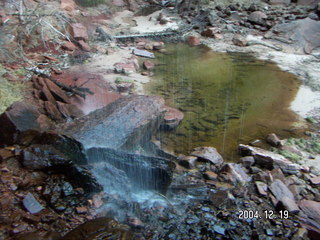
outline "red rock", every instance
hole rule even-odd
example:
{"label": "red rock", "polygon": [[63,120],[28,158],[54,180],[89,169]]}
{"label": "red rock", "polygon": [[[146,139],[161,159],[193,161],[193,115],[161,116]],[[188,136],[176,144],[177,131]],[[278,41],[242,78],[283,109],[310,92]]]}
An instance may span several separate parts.
{"label": "red rock", "polygon": [[141,75],[146,76],[150,75],[149,74],[148,72],[141,72]]}
{"label": "red rock", "polygon": [[310,181],[311,183],[315,185],[319,185],[320,183],[320,176],[316,176],[318,177],[311,178]]}
{"label": "red rock", "polygon": [[70,117],[74,119],[75,118],[77,118],[83,116],[83,114],[81,110],[76,106],[72,104],[67,104],[57,101],[58,110],[59,110],[62,115],[66,118],[70,118]]}
{"label": "red rock", "polygon": [[146,42],[142,41],[141,41],[137,43],[136,46],[138,49],[144,49],[144,48],[146,44]]}
{"label": "red rock", "polygon": [[164,42],[154,42],[153,45],[153,49],[156,50],[160,50],[164,48]]}
{"label": "red rock", "polygon": [[58,69],[54,68],[51,68],[51,69],[53,73],[58,75],[62,74],[62,71]]}
{"label": "red rock", "polygon": [[152,62],[148,60],[143,62],[143,67],[147,70],[151,70],[155,68],[155,64]]}
{"label": "red rock", "polygon": [[72,24],[71,25],[71,35],[72,35],[74,39],[79,40],[84,40],[84,41],[88,40],[88,36],[87,29],[85,26],[80,23],[74,23]]}
{"label": "red rock", "polygon": [[61,3],[60,8],[63,10],[70,11],[68,12],[73,12],[75,10],[76,6],[75,2],[73,1],[75,0],[61,0]]}
{"label": "red rock", "polygon": [[124,93],[122,92],[127,92],[134,88],[134,83],[126,82],[121,83],[117,84],[117,88],[119,92]]}
{"label": "red rock", "polygon": [[217,180],[218,175],[215,173],[211,171],[206,171],[205,173],[204,171],[203,177],[208,180]]}
{"label": "red rock", "polygon": [[48,79],[44,79],[44,81],[47,86],[49,90],[57,101],[61,101],[66,103],[70,103],[69,97],[68,97],[64,91],[53,82],[52,81]]}
{"label": "red rock", "polygon": [[113,5],[118,7],[122,7],[126,5],[125,4],[123,0],[112,0]]}
{"label": "red rock", "polygon": [[65,42],[62,46],[63,49],[69,51],[73,51],[77,49],[77,47],[74,43],[67,41],[69,42]]}
{"label": "red rock", "polygon": [[245,37],[239,34],[235,34],[233,37],[232,41],[234,45],[235,44],[237,46],[243,47],[247,46],[247,41]]}
{"label": "red rock", "polygon": [[44,58],[50,61],[54,62],[58,62],[59,60],[57,58],[50,56],[46,55],[45,57],[44,55]]}
{"label": "red rock", "polygon": [[187,41],[190,46],[195,46],[200,45],[200,39],[197,37],[193,36],[189,36],[187,40]]}
{"label": "red rock", "polygon": [[165,110],[166,110],[164,118],[164,127],[168,129],[172,129],[176,127],[177,127],[184,117],[184,113],[179,110],[171,107],[165,106]]}
{"label": "red rock", "polygon": [[78,43],[80,47],[83,51],[90,52],[91,50],[90,46],[85,42],[83,40],[79,40]]}
{"label": "red rock", "polygon": [[59,110],[57,108],[53,103],[49,101],[45,101],[44,104],[45,102],[45,109],[49,117],[57,121],[61,121],[63,119],[61,114]]}
{"label": "red rock", "polygon": [[214,35],[213,33],[213,38],[216,39],[223,39],[223,35],[219,33],[215,33]]}
{"label": "red rock", "polygon": [[318,222],[320,222],[320,202],[313,201],[309,200],[302,200],[299,204],[300,209],[310,218]]}
{"label": "red rock", "polygon": [[87,207],[83,206],[81,207],[76,207],[76,209],[77,213],[82,214],[88,213],[86,212],[88,211]]}
{"label": "red rock", "polygon": [[127,74],[136,72],[135,64],[132,62],[128,63],[117,63],[113,66],[115,66],[115,71],[118,73],[123,73]]}
{"label": "red rock", "polygon": [[56,101],[50,90],[49,91],[47,84],[46,86],[46,82],[44,78],[40,78],[39,76],[38,81],[38,82],[41,87],[41,92],[40,96],[42,100],[46,100],[54,104],[56,104]]}
{"label": "red rock", "polygon": [[97,52],[105,54],[106,53],[106,49],[100,46],[96,46],[94,47]]}

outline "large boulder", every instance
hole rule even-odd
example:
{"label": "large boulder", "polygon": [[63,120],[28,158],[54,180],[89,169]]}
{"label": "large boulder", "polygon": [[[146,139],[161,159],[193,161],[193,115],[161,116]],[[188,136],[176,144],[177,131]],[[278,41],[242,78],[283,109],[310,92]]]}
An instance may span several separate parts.
{"label": "large boulder", "polygon": [[267,34],[266,37],[274,37],[274,36],[282,38],[292,42],[291,46],[294,51],[298,53],[311,53],[315,50],[320,48],[320,21],[316,21],[309,18],[298,20],[287,23],[283,23],[275,25]]}
{"label": "large boulder", "polygon": [[254,11],[256,12],[252,12],[248,17],[248,21],[254,24],[263,25],[265,24],[267,19],[267,15],[264,13],[260,11]]}
{"label": "large boulder", "polygon": [[[112,176],[115,172],[119,176],[119,170],[124,173],[122,178],[129,179],[132,186],[136,189],[150,189],[159,191],[165,193],[167,189],[171,182],[173,172],[174,164],[168,160],[162,158],[150,156],[145,156],[138,154],[131,154],[123,152],[117,150],[102,148],[92,148],[87,151],[88,160],[93,166],[99,162],[103,162],[107,163],[105,171],[106,173],[105,178],[111,177],[112,183],[107,184],[109,188],[115,181],[119,181],[119,179],[112,178]],[[120,183],[121,186],[117,186],[123,189],[128,182],[125,184]],[[114,166],[117,170],[112,169]],[[108,166],[110,164],[112,168]],[[99,164],[96,166],[100,166]],[[110,170],[112,173],[111,175]]]}
{"label": "large boulder", "polygon": [[162,97],[132,95],[121,98],[112,103],[85,116],[63,126],[61,132],[64,134],[71,136],[79,142],[87,149],[94,147],[121,149],[129,151],[136,150],[138,146],[143,146],[147,143],[163,121],[164,111],[164,101]]}
{"label": "large boulder", "polygon": [[256,163],[260,165],[269,169],[278,168],[279,168],[284,172],[290,174],[295,174],[299,172],[300,168],[301,167],[297,164],[292,163],[291,161],[287,159],[283,156],[279,154],[275,153],[256,147],[241,144],[240,143],[239,148],[240,153],[244,156],[253,156],[255,160]]}
{"label": "large boulder", "polygon": [[2,114],[0,116],[0,145],[8,144],[14,144],[18,139],[20,134],[26,131],[31,130],[40,130],[40,126],[37,120],[40,114],[36,107],[33,106],[24,102],[15,102]]}

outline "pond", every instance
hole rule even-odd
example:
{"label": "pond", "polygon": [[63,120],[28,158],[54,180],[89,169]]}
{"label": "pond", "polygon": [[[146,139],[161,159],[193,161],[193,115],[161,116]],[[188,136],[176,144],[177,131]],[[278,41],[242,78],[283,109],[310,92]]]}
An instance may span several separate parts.
{"label": "pond", "polygon": [[185,118],[175,130],[158,133],[157,137],[164,147],[177,153],[188,154],[193,148],[201,146],[214,146],[227,160],[232,161],[237,158],[237,143],[247,143],[257,138],[264,139],[266,135],[273,132],[282,137],[288,137],[298,133],[296,125],[299,117],[289,109],[290,104],[297,92],[300,84],[294,75],[281,71],[274,63],[258,60],[248,54],[238,53],[216,53],[204,47],[193,47],[183,44],[167,46],[167,54],[157,53],[155,73],[153,80],[145,86],[147,94],[164,96],[167,105],[177,108],[184,112]]}

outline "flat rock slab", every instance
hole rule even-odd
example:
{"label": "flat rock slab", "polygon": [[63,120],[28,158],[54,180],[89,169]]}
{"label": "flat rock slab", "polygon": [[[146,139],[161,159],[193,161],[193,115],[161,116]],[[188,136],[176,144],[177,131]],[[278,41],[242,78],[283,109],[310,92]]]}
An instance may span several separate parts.
{"label": "flat rock slab", "polygon": [[142,50],[134,48],[132,52],[133,54],[139,56],[149,58],[155,58],[154,54],[148,51],[144,50]]}
{"label": "flat rock slab", "polygon": [[143,146],[143,143],[149,141],[152,135],[159,127],[163,120],[164,112],[164,101],[162,97],[146,96],[131,95],[119,99],[114,102],[83,117],[77,119],[73,122],[62,126],[61,132],[72,137],[82,144],[87,149],[94,147],[129,150],[136,149],[137,146]]}
{"label": "flat rock slab", "polygon": [[209,161],[210,162],[215,165],[220,165],[224,162],[223,158],[217,151],[214,147],[197,147],[199,148],[195,148],[194,151],[190,154],[193,156],[195,156],[203,160]]}
{"label": "flat rock slab", "polygon": [[276,179],[269,187],[271,191],[276,198],[277,200],[281,201],[285,198],[290,198],[288,199],[294,200],[294,196],[292,192],[289,189],[281,180],[277,179]]}
{"label": "flat rock slab", "polygon": [[23,204],[26,209],[32,214],[35,214],[39,212],[44,209],[43,207],[35,198],[31,193],[28,193],[23,200]]}
{"label": "flat rock slab", "polygon": [[239,147],[240,153],[245,156],[253,156],[255,160],[256,163],[262,166],[266,167],[270,169],[276,168],[280,168],[284,173],[292,174],[296,174],[300,170],[300,166],[297,164],[292,163],[291,161],[287,159],[283,156],[279,154],[275,153],[256,147],[240,144]]}
{"label": "flat rock slab", "polygon": [[222,173],[226,174],[226,176],[230,181],[235,182],[246,183],[251,181],[252,180],[251,176],[250,176],[245,172],[243,168],[240,164],[232,163],[228,163],[221,169]]}
{"label": "flat rock slab", "polygon": [[310,218],[316,221],[320,224],[320,202],[313,201],[309,200],[302,200],[299,204],[300,209]]}

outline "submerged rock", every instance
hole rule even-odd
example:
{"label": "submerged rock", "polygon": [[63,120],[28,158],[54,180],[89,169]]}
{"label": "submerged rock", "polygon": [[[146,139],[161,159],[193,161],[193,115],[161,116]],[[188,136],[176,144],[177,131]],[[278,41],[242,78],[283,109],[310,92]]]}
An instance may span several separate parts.
{"label": "submerged rock", "polygon": [[161,97],[132,95],[121,98],[101,109],[95,111],[84,117],[77,119],[73,122],[63,126],[61,132],[64,134],[71,136],[79,142],[82,143],[85,148],[97,147],[129,150],[127,151],[134,150],[140,146],[145,146],[160,125],[163,120],[164,112],[164,101]]}
{"label": "submerged rock", "polygon": [[109,239],[115,239],[128,240],[133,239],[133,235],[130,230],[129,226],[119,223],[115,220],[109,218],[101,217],[103,218],[98,218],[87,222],[82,224],[73,230],[68,233],[63,237],[59,240],[88,240]]}

